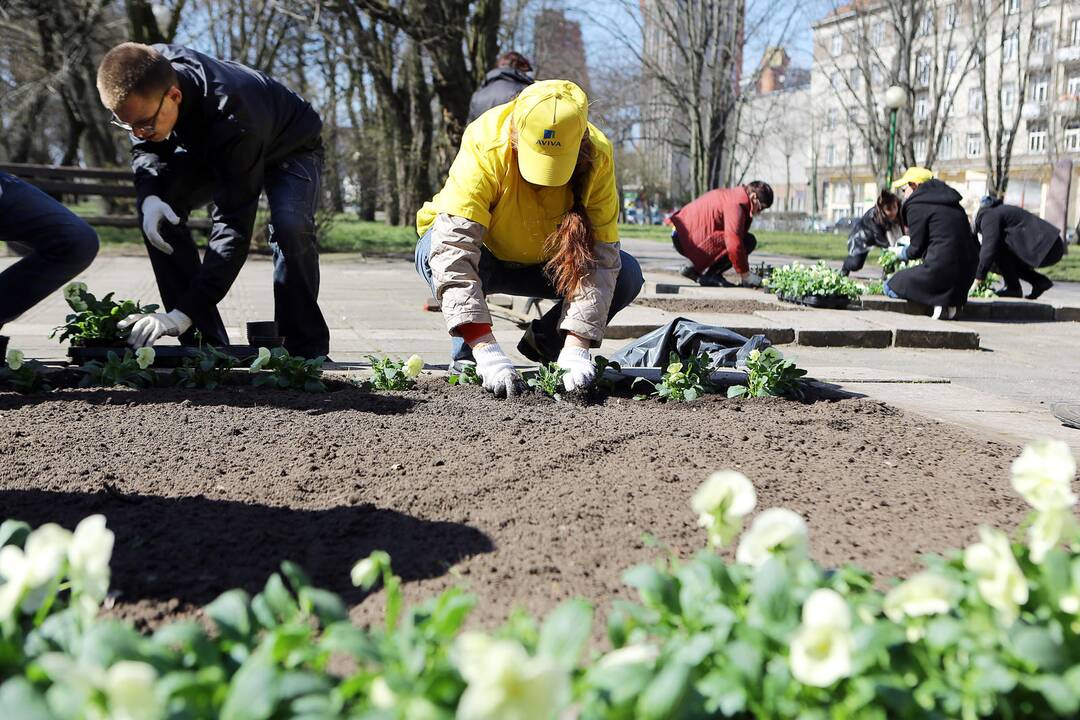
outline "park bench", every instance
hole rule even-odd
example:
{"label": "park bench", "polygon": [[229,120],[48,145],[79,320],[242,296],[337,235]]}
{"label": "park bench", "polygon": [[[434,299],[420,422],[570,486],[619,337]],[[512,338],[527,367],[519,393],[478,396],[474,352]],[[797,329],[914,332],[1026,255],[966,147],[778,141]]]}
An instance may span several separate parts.
{"label": "park bench", "polygon": [[[132,172],[127,170],[13,163],[0,163],[0,170],[30,183],[52,196],[121,198],[134,200],[136,196]],[[81,216],[89,225],[129,228],[139,228],[139,220],[137,214],[123,215],[106,215]],[[209,231],[211,224],[208,218],[191,218],[188,222],[189,227],[196,230]]]}

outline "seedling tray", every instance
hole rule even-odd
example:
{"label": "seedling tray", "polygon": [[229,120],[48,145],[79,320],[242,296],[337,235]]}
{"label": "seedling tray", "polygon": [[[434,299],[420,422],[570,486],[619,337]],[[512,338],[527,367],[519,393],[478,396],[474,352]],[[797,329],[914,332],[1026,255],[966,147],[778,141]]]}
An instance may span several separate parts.
{"label": "seedling tray", "polygon": [[[168,345],[170,346],[155,346],[155,361],[152,367],[163,368],[171,368],[180,367],[184,359],[195,355],[198,349],[192,347]],[[68,356],[72,364],[81,365],[93,360],[105,361],[110,351],[115,352],[122,357],[128,346],[98,347],[71,346],[68,350]],[[258,347],[247,345],[230,345],[218,349],[242,360],[257,355]]]}
{"label": "seedling tray", "polygon": [[778,294],[778,298],[783,301],[821,309],[846,309],[851,305],[852,299],[845,295],[819,295],[791,296],[784,294]]}

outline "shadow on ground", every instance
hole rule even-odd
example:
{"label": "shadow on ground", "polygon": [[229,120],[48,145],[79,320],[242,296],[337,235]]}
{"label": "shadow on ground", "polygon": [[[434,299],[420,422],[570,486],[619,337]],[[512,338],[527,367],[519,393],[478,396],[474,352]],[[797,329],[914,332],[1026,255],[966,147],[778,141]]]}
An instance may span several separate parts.
{"label": "shadow on ground", "polygon": [[366,504],[318,510],[301,510],[210,499],[200,496],[175,498],[102,492],[81,493],[28,490],[4,490],[0,492],[0,515],[38,525],[52,521],[71,529],[86,515],[103,513],[116,537],[112,566],[112,587],[121,603],[148,601],[206,604],[226,590],[236,587],[257,593],[284,560],[292,560],[307,570],[315,585],[342,594],[351,605],[363,596],[349,582],[352,565],[378,548],[391,554],[395,572],[408,581],[442,576],[453,565],[469,557],[494,551],[493,540],[477,529],[459,523],[423,520],[403,513]]}

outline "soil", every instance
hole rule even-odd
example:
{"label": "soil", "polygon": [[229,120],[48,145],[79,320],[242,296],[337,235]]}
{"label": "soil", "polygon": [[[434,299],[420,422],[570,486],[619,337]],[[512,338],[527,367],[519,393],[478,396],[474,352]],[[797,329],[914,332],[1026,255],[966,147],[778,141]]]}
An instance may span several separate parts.
{"label": "soil", "polygon": [[344,594],[358,623],[381,619],[381,596],[366,598],[349,584],[350,566],[376,548],[390,552],[413,603],[453,584],[465,584],[481,599],[472,622],[491,627],[516,605],[541,614],[568,597],[582,596],[595,602],[603,614],[611,598],[631,596],[619,579],[625,569],[665,553],[642,540],[647,532],[679,556],[690,556],[705,544],[688,499],[712,470],[738,468],[755,481],[760,509],[785,505],[809,520],[813,556],[830,567],[854,561],[882,579],[916,570],[918,554],[969,544],[981,522],[1012,529],[1026,511],[1008,485],[1008,466],[1017,450],[864,398],[800,403],[779,399],[729,400],[716,395],[685,405],[615,398],[582,407],[534,396],[499,402],[477,386],[451,387],[441,378],[424,378],[414,391],[371,395],[349,385],[323,396],[234,386],[215,391],[76,389],[35,396],[0,393],[0,516],[73,527],[85,514],[104,513],[116,535],[113,569],[114,613],[145,628],[189,614],[232,586],[257,592],[285,558],[301,563],[319,585]]}
{"label": "soil", "polygon": [[738,299],[680,298],[658,298],[654,297],[642,298],[638,297],[634,304],[675,313],[695,313],[750,314],[760,311],[797,310],[805,309],[798,306],[779,305],[756,300]]}

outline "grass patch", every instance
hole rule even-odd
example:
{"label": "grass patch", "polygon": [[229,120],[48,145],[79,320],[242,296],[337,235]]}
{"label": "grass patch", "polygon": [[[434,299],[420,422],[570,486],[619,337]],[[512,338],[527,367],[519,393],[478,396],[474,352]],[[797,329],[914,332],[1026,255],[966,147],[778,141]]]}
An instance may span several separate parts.
{"label": "grass patch", "polygon": [[326,252],[358,252],[378,254],[386,254],[413,253],[418,239],[415,226],[391,226],[380,222],[362,221],[346,215],[338,215],[329,229],[320,240],[320,248]]}

